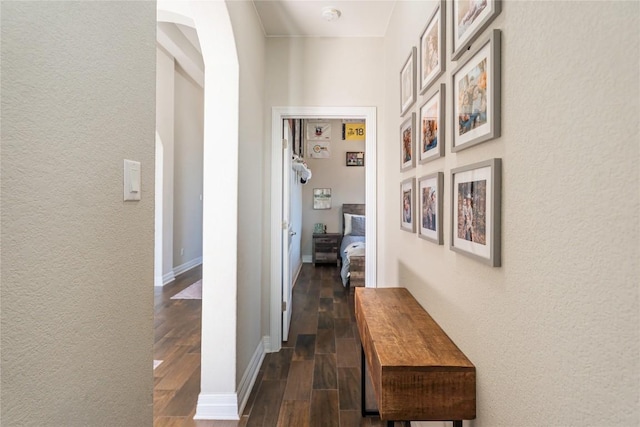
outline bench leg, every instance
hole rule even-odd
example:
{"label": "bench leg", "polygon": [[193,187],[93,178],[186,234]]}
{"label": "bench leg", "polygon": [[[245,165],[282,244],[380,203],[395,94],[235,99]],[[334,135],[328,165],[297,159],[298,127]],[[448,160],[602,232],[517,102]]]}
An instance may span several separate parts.
{"label": "bench leg", "polygon": [[461,420],[453,420],[452,423],[453,423],[453,427],[463,427],[463,421]]}

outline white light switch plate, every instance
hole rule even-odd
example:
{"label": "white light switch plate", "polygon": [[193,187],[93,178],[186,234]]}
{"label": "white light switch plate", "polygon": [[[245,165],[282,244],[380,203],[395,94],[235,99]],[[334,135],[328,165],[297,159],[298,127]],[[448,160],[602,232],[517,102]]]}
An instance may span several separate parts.
{"label": "white light switch plate", "polygon": [[123,188],[125,201],[137,200],[141,200],[141,166],[140,162],[124,159],[124,183]]}

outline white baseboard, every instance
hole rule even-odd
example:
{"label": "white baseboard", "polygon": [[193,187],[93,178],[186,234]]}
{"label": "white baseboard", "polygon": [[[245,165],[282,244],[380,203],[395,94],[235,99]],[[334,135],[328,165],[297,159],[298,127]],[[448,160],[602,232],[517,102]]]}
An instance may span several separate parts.
{"label": "white baseboard", "polygon": [[294,275],[293,280],[292,282],[295,287],[295,285],[296,283],[300,273],[301,272],[303,263],[301,262],[297,270]]}
{"label": "white baseboard", "polygon": [[179,266],[174,267],[173,270],[174,275],[177,276],[193,268],[202,264],[202,257],[198,257]]}
{"label": "white baseboard", "polygon": [[175,275],[172,269],[171,271],[162,276],[162,286],[165,286],[175,280]]}
{"label": "white baseboard", "polygon": [[266,352],[264,343],[266,338],[264,336],[258,345],[240,382],[237,393],[240,404],[239,407],[239,414],[243,412],[248,400],[251,391],[255,383]]}
{"label": "white baseboard", "polygon": [[240,420],[239,416],[240,412],[238,406],[238,397],[236,393],[203,394],[201,393],[198,398],[196,413],[194,417],[195,420]]}
{"label": "white baseboard", "polygon": [[246,405],[252,389],[255,384],[261,365],[264,359],[266,346],[270,340],[265,335],[259,343],[240,382],[237,393],[217,394],[199,394],[194,420],[240,420],[240,415]]}
{"label": "white baseboard", "polygon": [[303,255],[302,258],[302,262],[305,263],[312,263],[312,255]]}

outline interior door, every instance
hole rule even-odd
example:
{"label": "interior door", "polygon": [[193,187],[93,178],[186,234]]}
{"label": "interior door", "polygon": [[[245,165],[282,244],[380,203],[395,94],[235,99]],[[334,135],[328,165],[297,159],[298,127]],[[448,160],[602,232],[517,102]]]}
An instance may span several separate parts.
{"label": "interior door", "polygon": [[292,309],[291,308],[292,301],[293,279],[291,272],[291,240],[295,233],[291,228],[291,205],[290,201],[292,168],[292,162],[290,138],[291,133],[288,119],[283,120],[283,148],[282,153],[283,157],[282,202],[282,295],[282,341],[288,340]]}

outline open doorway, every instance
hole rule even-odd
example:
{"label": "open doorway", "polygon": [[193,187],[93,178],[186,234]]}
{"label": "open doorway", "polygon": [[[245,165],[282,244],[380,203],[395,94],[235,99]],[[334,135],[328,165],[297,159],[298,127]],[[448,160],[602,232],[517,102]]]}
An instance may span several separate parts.
{"label": "open doorway", "polygon": [[270,326],[270,352],[277,352],[281,349],[283,333],[282,329],[283,285],[283,267],[286,246],[284,242],[283,225],[287,219],[285,214],[284,183],[288,178],[283,171],[283,152],[285,148],[282,143],[283,127],[283,120],[291,118],[333,120],[331,119],[362,120],[366,123],[365,150],[367,158],[367,165],[365,173],[366,235],[367,235],[366,255],[365,286],[376,287],[376,152],[377,140],[376,107],[273,107],[272,112],[272,182],[271,215],[272,219],[271,230],[271,257]]}

